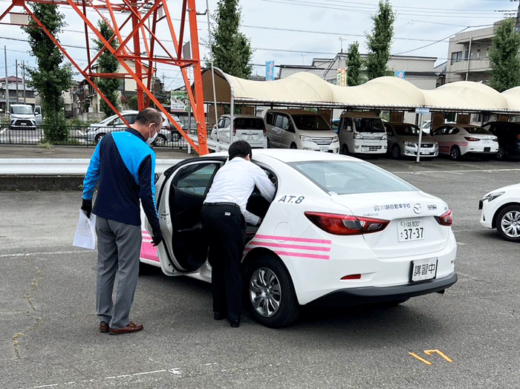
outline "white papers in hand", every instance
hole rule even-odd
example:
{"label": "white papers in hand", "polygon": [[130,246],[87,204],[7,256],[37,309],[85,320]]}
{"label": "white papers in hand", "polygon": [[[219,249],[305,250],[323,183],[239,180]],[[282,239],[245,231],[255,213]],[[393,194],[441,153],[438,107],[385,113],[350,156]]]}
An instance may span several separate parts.
{"label": "white papers in hand", "polygon": [[95,226],[96,216],[91,213],[91,217],[88,219],[86,215],[80,208],[79,213],[79,219],[73,243],[73,246],[78,247],[94,250],[96,247],[96,239]]}

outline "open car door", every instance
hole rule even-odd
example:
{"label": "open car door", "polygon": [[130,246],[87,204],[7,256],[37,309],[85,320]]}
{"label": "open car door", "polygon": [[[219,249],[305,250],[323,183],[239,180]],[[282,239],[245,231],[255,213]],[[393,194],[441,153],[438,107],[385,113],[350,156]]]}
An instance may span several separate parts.
{"label": "open car door", "polygon": [[[207,159],[186,160],[167,170],[158,182],[156,186],[157,204],[164,241],[158,247],[159,260],[164,273],[171,276],[195,272],[207,261],[207,244],[202,235],[202,227],[200,215],[200,211],[217,170],[226,162],[224,157]],[[147,221],[146,226],[148,231],[152,232]]]}

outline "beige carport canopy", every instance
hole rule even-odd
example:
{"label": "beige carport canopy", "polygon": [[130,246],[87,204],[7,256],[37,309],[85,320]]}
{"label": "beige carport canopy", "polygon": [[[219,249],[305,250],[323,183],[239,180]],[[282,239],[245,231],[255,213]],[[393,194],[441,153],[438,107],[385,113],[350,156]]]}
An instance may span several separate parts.
{"label": "beige carport canopy", "polygon": [[381,77],[355,87],[343,87],[331,84],[311,73],[297,73],[287,78],[270,82],[246,80],[225,74],[220,69],[214,68],[216,100],[214,96],[212,74],[211,69],[206,69],[202,75],[205,103],[286,106],[344,108],[411,110],[422,107],[428,108],[433,111],[481,112],[482,111],[507,113],[520,112],[520,86],[501,93],[485,85],[473,82],[457,82],[444,85],[434,90],[422,90],[407,81],[394,77]]}

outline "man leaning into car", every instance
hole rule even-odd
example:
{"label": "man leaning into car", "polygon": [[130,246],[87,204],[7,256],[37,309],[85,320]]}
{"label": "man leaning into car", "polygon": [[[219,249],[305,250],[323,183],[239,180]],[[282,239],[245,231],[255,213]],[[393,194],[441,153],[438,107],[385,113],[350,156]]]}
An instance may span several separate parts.
{"label": "man leaning into car", "polygon": [[201,217],[204,230],[204,235],[208,242],[209,248],[208,260],[212,268],[212,287],[214,319],[218,321],[227,317],[231,327],[239,327],[242,304],[242,284],[241,261],[245,243],[245,232],[246,222],[253,225],[260,225],[261,219],[257,216],[252,214],[246,210],[247,202],[256,186],[264,198],[270,202],[274,199],[275,187],[266,174],[261,168],[251,162],[252,152],[248,142],[240,140],[231,144],[229,148],[229,160],[223,167],[218,170],[201,210]]}
{"label": "man leaning into car", "polygon": [[[147,108],[137,114],[135,123],[125,131],[107,134],[97,146],[92,157],[83,185],[83,200],[81,208],[89,218],[92,211],[96,216],[96,231],[98,242],[97,286],[96,295],[96,308],[100,323],[100,332],[115,335],[141,331],[144,327],[129,320],[129,316],[136,289],[139,270],[139,259],[142,239],[140,213],[140,201],[153,231],[152,243],[155,247],[162,241],[162,236],[156,206],[154,181],[155,155],[150,146],[162,126],[162,118],[158,111],[152,108]],[[113,289],[116,272],[118,276],[118,284],[115,303],[112,298]],[[92,201],[95,186],[99,183],[98,192],[93,210]]]}

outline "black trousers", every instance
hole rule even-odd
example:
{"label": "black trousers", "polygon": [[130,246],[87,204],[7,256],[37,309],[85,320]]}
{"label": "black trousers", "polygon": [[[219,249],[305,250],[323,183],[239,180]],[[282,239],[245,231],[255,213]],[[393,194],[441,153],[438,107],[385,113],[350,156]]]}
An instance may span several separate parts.
{"label": "black trousers", "polygon": [[209,252],[208,256],[209,262],[212,267],[212,281],[213,311],[227,316],[229,322],[240,320],[242,305],[242,295],[243,279],[241,269],[241,261],[245,244],[245,230],[246,224],[242,213],[238,205],[230,203],[216,203],[212,204],[204,204],[201,211],[201,216],[205,237],[209,246]]}

